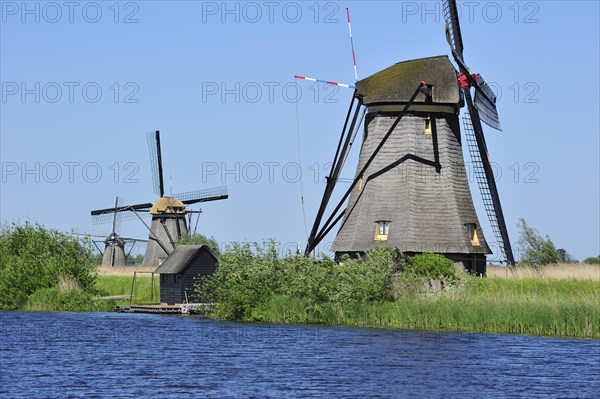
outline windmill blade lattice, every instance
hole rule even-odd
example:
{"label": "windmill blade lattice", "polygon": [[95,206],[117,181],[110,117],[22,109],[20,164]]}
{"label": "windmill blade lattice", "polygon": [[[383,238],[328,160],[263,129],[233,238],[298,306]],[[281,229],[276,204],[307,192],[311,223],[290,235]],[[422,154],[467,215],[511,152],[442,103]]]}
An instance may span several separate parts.
{"label": "windmill blade lattice", "polygon": [[151,203],[139,204],[131,206],[123,204],[124,200],[118,200],[115,208],[109,208],[91,211],[92,224],[96,225],[103,224],[115,223],[116,231],[114,228],[112,232],[118,232],[120,229],[120,223],[124,221],[135,220],[137,217],[134,210],[142,212],[148,211],[152,205]]}
{"label": "windmill blade lattice", "polygon": [[477,108],[474,105],[468,88],[463,90],[465,97],[468,111],[463,118],[463,123],[465,127],[466,135],[471,134],[472,144],[477,147],[472,149],[477,152],[474,161],[475,167],[480,167],[484,174],[478,180],[478,184],[481,179],[480,190],[492,229],[497,228],[494,233],[497,231],[500,238],[498,242],[507,264],[511,265],[515,264],[512,250],[496,184],[495,179],[489,158],[482,127]]}
{"label": "windmill blade lattice", "polygon": [[116,209],[122,207],[124,203],[124,199],[118,196],[115,198],[115,211],[113,214],[112,230],[112,234],[117,233],[120,231],[122,217],[119,217],[119,212],[116,211]]}
{"label": "windmill blade lattice", "polygon": [[147,139],[150,159],[150,163],[152,172],[154,194],[159,195],[161,198],[164,194],[164,189],[163,176],[161,152],[160,143],[160,135],[158,131],[147,133]]}
{"label": "windmill blade lattice", "polygon": [[109,232],[91,231],[85,230],[81,228],[72,228],[71,230],[71,234],[77,236],[95,238],[100,238],[104,239],[110,234]]}
{"label": "windmill blade lattice", "polygon": [[482,160],[480,155],[471,117],[466,110],[462,117],[463,127],[467,141],[467,144],[471,159],[473,168],[473,172],[476,178],[479,189],[487,216],[494,234],[498,247],[502,253],[498,261],[504,261],[510,258],[505,247],[501,231],[495,211],[493,198],[491,194]]}
{"label": "windmill blade lattice", "polygon": [[[463,43],[457,9],[456,0],[443,0],[443,10],[446,23],[446,35],[456,62],[461,72],[460,81],[468,111],[463,116],[463,124],[475,172],[487,215],[502,252],[504,260],[511,265],[515,264],[497,188],[490,162],[481,121],[496,129],[501,130],[496,105],[496,97],[489,86],[480,75],[471,73],[463,59]],[[471,95],[470,86],[475,88],[475,103]]]}
{"label": "windmill blade lattice", "polygon": [[185,204],[192,204],[200,202],[206,202],[228,198],[228,191],[227,186],[221,186],[212,188],[187,192],[178,194],[174,194],[173,197],[180,200]]}
{"label": "windmill blade lattice", "polygon": [[463,90],[468,90],[469,84],[475,88],[475,105],[479,111],[481,121],[494,129],[501,130],[496,104],[496,96],[480,74],[472,74],[464,61],[464,57],[463,53],[464,49],[457,8],[455,0],[443,0],[443,11],[446,24],[446,38],[452,50],[453,55],[462,73],[461,78],[461,83]]}
{"label": "windmill blade lattice", "polygon": [[460,26],[458,22],[458,13],[455,1],[443,0],[443,10],[444,16],[446,23],[446,36],[449,43],[453,50],[455,50],[462,60],[463,51],[462,34],[461,36]]}

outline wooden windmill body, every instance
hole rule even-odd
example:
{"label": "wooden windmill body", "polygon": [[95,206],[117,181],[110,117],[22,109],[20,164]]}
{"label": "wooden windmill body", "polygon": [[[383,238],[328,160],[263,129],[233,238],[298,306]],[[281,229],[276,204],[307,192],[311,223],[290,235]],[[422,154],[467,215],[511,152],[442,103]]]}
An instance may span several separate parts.
{"label": "wooden windmill body", "polygon": [[125,240],[115,233],[112,233],[105,241],[105,248],[103,253],[101,266],[106,266],[121,267],[127,265],[127,259],[125,253]]}
{"label": "wooden windmill body", "polygon": [[[155,202],[149,212],[152,216],[149,239],[145,252],[143,265],[160,265],[169,254],[159,245],[159,241],[163,243],[170,243],[175,242],[182,236],[189,234],[186,219],[186,215],[188,211],[185,205],[179,199],[168,197],[162,197]],[[171,247],[170,244],[167,248]]]}
{"label": "wooden windmill body", "polygon": [[[364,253],[381,245],[396,248],[407,255],[426,252],[441,253],[471,270],[481,269],[485,263],[485,255],[490,253],[479,223],[470,192],[463,156],[458,116],[461,105],[461,97],[455,70],[446,55],[398,63],[357,83],[357,91],[362,94],[362,104],[367,107],[361,151],[355,176],[359,182],[352,190],[341,226],[332,247],[336,255]],[[431,97],[421,92],[409,107],[408,111],[365,171],[358,175],[408,101],[414,89],[414,81],[425,80],[431,88]]]}

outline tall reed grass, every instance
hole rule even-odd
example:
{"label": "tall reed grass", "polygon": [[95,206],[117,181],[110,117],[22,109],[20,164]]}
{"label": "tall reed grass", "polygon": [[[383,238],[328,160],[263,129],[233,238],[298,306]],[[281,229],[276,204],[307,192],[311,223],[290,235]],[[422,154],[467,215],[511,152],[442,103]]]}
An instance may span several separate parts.
{"label": "tall reed grass", "polygon": [[581,280],[600,281],[600,265],[582,264],[558,264],[539,267],[525,266],[520,266],[512,268],[500,266],[492,266],[488,267],[488,277],[496,278],[519,279],[542,279],[565,280]]}
{"label": "tall reed grass", "polygon": [[588,338],[600,339],[600,284],[586,281],[550,281],[488,279],[465,288],[433,294],[402,296],[392,302],[321,303],[315,304],[302,299],[279,296],[270,298],[263,312],[265,322],[280,323],[309,323],[348,326],[373,327],[386,327],[443,331],[459,331],[516,334]]}

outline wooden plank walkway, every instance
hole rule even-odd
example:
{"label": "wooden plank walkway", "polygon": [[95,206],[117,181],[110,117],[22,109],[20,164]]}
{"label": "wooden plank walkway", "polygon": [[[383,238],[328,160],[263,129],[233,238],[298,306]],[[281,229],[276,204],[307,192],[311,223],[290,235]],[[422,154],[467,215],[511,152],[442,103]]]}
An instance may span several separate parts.
{"label": "wooden plank walkway", "polygon": [[[115,309],[116,312],[127,313],[143,313],[166,314],[192,314],[201,313],[208,311],[213,311],[215,304],[209,303],[190,303],[188,304],[180,304],[170,305],[164,304],[142,305],[117,305]],[[202,312],[198,311],[202,309]]]}

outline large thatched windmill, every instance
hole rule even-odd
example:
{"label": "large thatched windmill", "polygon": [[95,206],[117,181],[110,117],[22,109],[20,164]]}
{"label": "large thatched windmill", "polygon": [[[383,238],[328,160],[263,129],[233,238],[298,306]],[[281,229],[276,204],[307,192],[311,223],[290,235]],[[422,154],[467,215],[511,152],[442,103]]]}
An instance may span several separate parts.
{"label": "large thatched windmill", "polygon": [[199,215],[200,211],[193,211],[187,207],[193,204],[224,199],[228,199],[227,187],[225,186],[165,196],[159,131],[147,133],[153,179],[154,192],[160,198],[153,203],[146,203],[92,211],[92,216],[97,217],[113,212],[128,212],[137,215],[138,212],[148,212],[152,217],[151,226],[146,226],[149,230],[149,235],[143,263],[149,266],[158,266],[175,247],[177,240],[182,236],[188,234],[188,221],[194,212]]}
{"label": "large thatched windmill", "polygon": [[[458,68],[458,72],[446,56],[432,57],[398,63],[358,82],[340,139],[323,198],[305,252],[310,253],[339,220],[343,222],[332,246],[337,255],[348,254],[352,256],[364,253],[379,245],[396,248],[406,254],[429,252],[441,253],[477,273],[485,274],[486,255],[491,253],[480,226],[470,192],[464,163],[459,120],[460,109],[466,104],[467,110],[463,115],[463,127],[485,207],[505,262],[513,264],[514,260],[483,133],[481,121],[500,131],[494,95],[481,76],[470,72],[463,59],[463,48],[455,1],[444,1],[448,40]],[[321,222],[341,170],[364,116],[365,121],[362,146],[354,180],[325,223]],[[345,211],[339,211],[349,197]]]}

